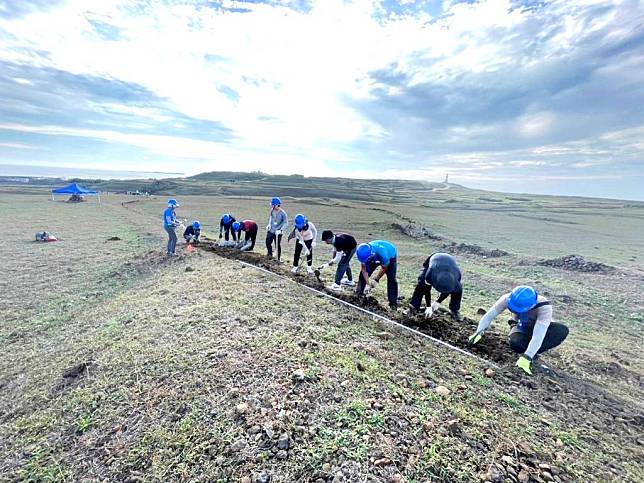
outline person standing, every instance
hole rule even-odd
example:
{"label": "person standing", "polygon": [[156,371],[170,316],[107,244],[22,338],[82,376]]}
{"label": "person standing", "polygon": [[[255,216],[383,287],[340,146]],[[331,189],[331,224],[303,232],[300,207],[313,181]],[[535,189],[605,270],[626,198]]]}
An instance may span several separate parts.
{"label": "person standing", "polygon": [[[256,222],[252,220],[243,220],[242,222],[236,221],[232,224],[232,230],[237,235],[238,244],[235,246],[243,251],[253,251],[256,242],[258,231],[258,226]],[[241,231],[245,232],[245,237],[244,241],[241,241]]]}
{"label": "person standing", "polygon": [[302,251],[304,250],[307,257],[307,274],[313,274],[314,270],[312,266],[313,256],[313,248],[315,247],[317,235],[317,230],[314,224],[307,219],[303,214],[297,214],[294,219],[296,244],[295,248],[293,264],[291,271],[293,273],[297,273],[299,266],[299,262]]}
{"label": "person standing", "polygon": [[[220,225],[219,238],[220,240],[223,234],[225,237],[225,241],[229,241],[229,235],[231,231],[232,225],[236,220],[231,214],[226,213],[221,217],[219,227]],[[233,241],[237,241],[237,235],[235,231],[232,231],[232,237]]]}
{"label": "person standing", "polygon": [[180,224],[176,217],[176,213],[175,212],[176,208],[180,206],[175,198],[168,200],[166,209],[163,215],[164,227],[168,235],[167,252],[167,256],[175,256],[175,253],[177,241],[176,229]]}
{"label": "person standing", "polygon": [[[331,291],[341,291],[341,287],[342,283],[352,287],[356,285],[353,279],[350,263],[356,251],[357,245],[356,239],[350,235],[342,233],[336,235],[330,230],[325,230],[322,234],[322,239],[325,243],[333,246],[333,252],[332,259],[328,262],[323,264],[321,268],[325,268],[337,262],[337,266],[334,283],[328,287]],[[346,282],[343,282],[343,278],[346,272],[347,278]]]}
{"label": "person standing", "polygon": [[[423,295],[426,301],[426,307],[425,316],[430,318],[440,303],[448,297],[451,297],[449,306],[451,317],[460,322],[463,318],[460,313],[463,291],[461,283],[461,271],[454,257],[446,253],[433,253],[426,259],[418,279],[418,283],[413,293],[409,307],[410,316],[419,311]],[[440,293],[436,303],[432,304],[431,299],[431,291],[433,287]]]}
{"label": "person standing", "polygon": [[281,199],[275,196],[271,201],[271,211],[270,213],[267,227],[266,246],[269,258],[273,256],[273,243],[276,243],[277,259],[279,263],[281,260],[281,246],[282,236],[288,225],[288,217],[286,212],[281,207]]}
{"label": "person standing", "polygon": [[[396,277],[397,273],[397,249],[391,242],[383,240],[375,240],[368,243],[364,243],[358,246],[356,250],[357,257],[361,264],[361,274],[358,282],[356,291],[359,296],[365,295],[366,287],[375,288],[382,277],[387,276],[387,294],[390,310],[397,310],[398,289],[398,285]],[[376,275],[372,281],[369,276],[380,266],[380,270]]]}
{"label": "person standing", "polygon": [[522,354],[517,361],[516,366],[523,370],[527,375],[532,375],[533,361],[540,354],[558,346],[566,339],[569,333],[568,327],[552,320],[552,306],[550,301],[538,294],[536,290],[529,286],[518,286],[509,293],[503,294],[480,320],[476,332],[467,339],[471,345],[478,343],[495,318],[508,308],[513,315],[510,322],[511,328],[509,338],[510,346],[513,351]]}

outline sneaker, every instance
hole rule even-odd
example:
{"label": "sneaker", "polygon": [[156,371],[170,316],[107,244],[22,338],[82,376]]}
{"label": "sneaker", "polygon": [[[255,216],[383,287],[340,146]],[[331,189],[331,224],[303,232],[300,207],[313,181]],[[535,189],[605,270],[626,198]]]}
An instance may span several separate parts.
{"label": "sneaker", "polygon": [[314,270],[312,266],[307,266],[307,273],[310,274],[314,274]]}
{"label": "sneaker", "polygon": [[329,290],[337,292],[341,292],[342,290],[342,286],[335,283],[334,283],[326,288],[330,289]]}
{"label": "sneaker", "polygon": [[342,285],[345,285],[349,287],[353,287],[356,285],[355,281],[351,280],[343,279],[341,282]]}
{"label": "sneaker", "polygon": [[463,317],[460,312],[461,311],[454,311],[450,310],[450,314],[453,319],[459,322],[461,322],[463,321]]}
{"label": "sneaker", "polygon": [[295,273],[294,274],[298,272],[299,267],[297,266],[293,266],[291,270],[291,273]]}

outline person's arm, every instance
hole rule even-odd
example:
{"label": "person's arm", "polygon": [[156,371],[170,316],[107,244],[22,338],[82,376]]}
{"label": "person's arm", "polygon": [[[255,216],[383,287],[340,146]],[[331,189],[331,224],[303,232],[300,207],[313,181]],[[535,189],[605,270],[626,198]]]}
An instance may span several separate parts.
{"label": "person's arm", "polygon": [[317,229],[313,223],[309,223],[313,236],[312,240],[315,245],[316,242],[318,233]]}
{"label": "person's arm", "polygon": [[365,281],[365,284],[369,285],[369,275],[367,271],[366,265],[365,263],[361,263],[361,274],[363,277]]}
{"label": "person's arm", "polygon": [[545,305],[538,308],[538,313],[531,340],[524,354],[531,359],[536,355],[542,344],[547,332],[549,326],[552,320],[552,305]]}
{"label": "person's arm", "polygon": [[507,303],[508,293],[499,298],[497,301],[487,312],[480,320],[477,329],[477,333],[481,333],[487,330],[495,318],[507,309]]}
{"label": "person's arm", "polygon": [[386,265],[382,264],[379,272],[376,276],[374,281],[379,282],[382,277],[386,274],[388,268],[388,264]]}

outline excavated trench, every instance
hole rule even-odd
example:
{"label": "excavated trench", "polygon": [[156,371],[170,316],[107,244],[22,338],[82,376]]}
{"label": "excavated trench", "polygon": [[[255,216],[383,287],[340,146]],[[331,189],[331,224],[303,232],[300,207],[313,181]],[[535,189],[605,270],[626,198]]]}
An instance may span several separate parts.
{"label": "excavated trench", "polygon": [[[327,293],[334,298],[345,301],[383,316],[435,338],[446,342],[498,364],[510,363],[516,360],[517,355],[510,350],[507,337],[492,329],[487,331],[483,339],[478,345],[473,347],[468,345],[468,338],[476,329],[478,323],[472,319],[466,318],[461,322],[455,321],[446,310],[438,311],[430,320],[426,320],[422,314],[418,316],[407,316],[402,311],[393,312],[384,307],[378,300],[370,296],[359,297],[349,290],[338,293],[326,289],[325,286],[333,282],[331,276],[335,271],[322,272],[320,281],[315,277],[304,274],[297,274],[285,273],[284,266],[275,260],[253,252],[242,252],[233,248],[219,246],[213,241],[206,239],[199,244],[199,248],[214,252],[221,257],[245,262],[283,276],[287,276],[299,283]],[[399,302],[402,307],[407,306],[406,297],[399,297]]]}

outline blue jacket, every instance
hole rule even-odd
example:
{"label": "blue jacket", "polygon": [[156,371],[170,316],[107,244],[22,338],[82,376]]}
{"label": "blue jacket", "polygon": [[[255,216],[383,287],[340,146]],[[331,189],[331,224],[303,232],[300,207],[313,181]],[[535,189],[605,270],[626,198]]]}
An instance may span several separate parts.
{"label": "blue jacket", "polygon": [[163,216],[164,226],[167,227],[175,227],[177,226],[177,222],[176,215],[173,209],[169,207],[164,211]]}
{"label": "blue jacket", "polygon": [[380,262],[384,266],[388,266],[391,260],[397,258],[397,250],[395,246],[391,243],[387,241],[383,240],[375,240],[368,243],[373,249],[375,253],[375,259]]}

